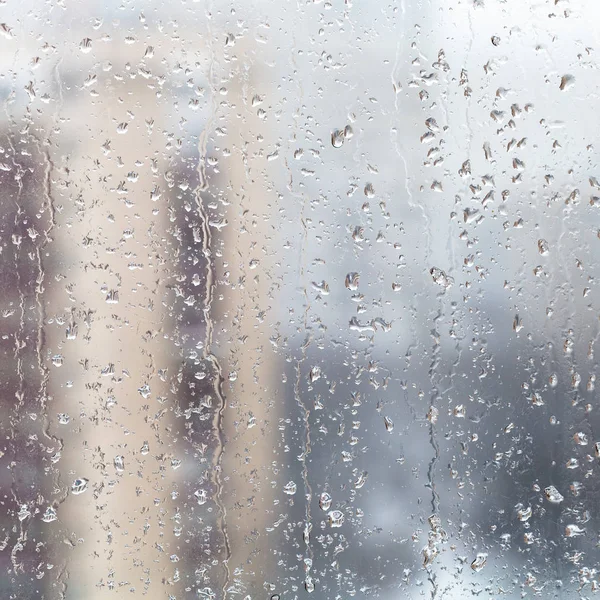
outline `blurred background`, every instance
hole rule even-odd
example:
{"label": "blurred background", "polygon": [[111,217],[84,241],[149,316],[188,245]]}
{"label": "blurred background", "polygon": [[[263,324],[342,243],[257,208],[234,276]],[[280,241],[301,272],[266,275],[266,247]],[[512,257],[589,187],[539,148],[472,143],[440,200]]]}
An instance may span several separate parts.
{"label": "blurred background", "polygon": [[0,597],[14,599],[316,599],[379,598],[588,598],[599,588],[600,427],[595,379],[599,324],[600,175],[595,139],[598,128],[598,4],[590,0],[431,0],[427,2],[334,0],[216,2],[204,0],[89,2],[0,1],[0,260],[1,302]]}

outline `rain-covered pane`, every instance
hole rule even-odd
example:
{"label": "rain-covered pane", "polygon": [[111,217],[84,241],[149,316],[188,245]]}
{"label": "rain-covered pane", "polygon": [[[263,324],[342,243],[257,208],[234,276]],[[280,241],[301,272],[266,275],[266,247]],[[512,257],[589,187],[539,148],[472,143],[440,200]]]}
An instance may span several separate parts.
{"label": "rain-covered pane", "polygon": [[598,0],[244,0],[0,1],[0,337],[0,597],[10,599],[320,600],[426,598],[434,600],[590,598],[600,585],[600,413],[595,385],[600,334],[600,214]]}

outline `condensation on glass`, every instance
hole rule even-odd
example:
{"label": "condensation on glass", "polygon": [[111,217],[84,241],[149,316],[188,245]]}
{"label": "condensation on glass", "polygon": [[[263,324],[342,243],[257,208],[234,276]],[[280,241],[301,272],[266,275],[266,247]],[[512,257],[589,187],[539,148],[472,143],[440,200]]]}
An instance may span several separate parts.
{"label": "condensation on glass", "polygon": [[595,388],[599,323],[600,169],[598,162],[598,3],[592,0],[432,0],[428,2],[351,0],[48,2],[0,1],[0,315],[1,357],[0,488],[0,597],[98,600],[106,598],[289,600],[367,598],[588,598],[599,586],[600,419]]}

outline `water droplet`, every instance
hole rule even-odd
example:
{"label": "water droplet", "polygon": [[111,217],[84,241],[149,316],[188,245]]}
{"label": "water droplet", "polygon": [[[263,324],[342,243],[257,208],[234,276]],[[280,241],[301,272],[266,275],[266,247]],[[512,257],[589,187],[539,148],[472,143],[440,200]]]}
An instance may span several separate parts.
{"label": "water droplet", "polygon": [[116,471],[120,473],[124,471],[124,458],[122,455],[118,455],[114,457],[113,462]]}
{"label": "water droplet", "polygon": [[539,239],[538,242],[538,250],[541,255],[544,256],[548,255],[549,251],[549,246],[547,241],[543,239]]}
{"label": "water droplet", "polygon": [[151,394],[151,390],[149,386],[150,385],[145,384],[139,388],[138,387],[138,391],[143,398],[145,399],[149,398]]}
{"label": "water droplet", "polygon": [[42,522],[49,523],[58,519],[57,514],[55,508],[48,506],[45,511],[41,518]]}
{"label": "water droplet", "polygon": [[375,191],[373,186],[372,183],[367,183],[364,188],[364,193],[367,198],[373,198],[375,195]]}
{"label": "water droplet", "polygon": [[435,407],[431,406],[427,414],[427,418],[430,422],[430,423],[434,424],[437,422],[439,414],[439,410]]}
{"label": "water droplet", "polygon": [[295,494],[297,490],[297,486],[295,482],[291,481],[285,485],[283,489],[285,493],[289,495],[294,495]]}
{"label": "water droplet", "polygon": [[520,506],[517,511],[517,515],[518,519],[522,522],[525,522],[529,520],[532,515],[532,509],[530,505],[526,508]]}
{"label": "water droplet", "polygon": [[513,330],[517,333],[521,331],[523,327],[523,323],[521,318],[520,318],[518,314],[514,316],[513,325]]}
{"label": "water droplet", "polygon": [[320,508],[324,511],[328,511],[332,503],[332,498],[330,494],[326,492],[322,492],[319,499],[319,504]]}
{"label": "water droplet", "polygon": [[487,553],[478,553],[476,557],[471,564],[471,568],[476,572],[480,571],[485,567],[487,560]]}
{"label": "water droplet", "polygon": [[391,433],[392,432],[394,428],[394,424],[391,418],[390,418],[386,416],[385,415],[384,420],[386,431],[387,431]]}
{"label": "water droplet", "polygon": [[64,413],[59,413],[58,415],[58,419],[59,423],[64,425],[69,423],[70,421],[70,417],[68,414]]}
{"label": "water droplet", "polygon": [[575,80],[574,76],[570,75],[571,74],[566,74],[561,77],[560,86],[559,85],[560,90],[565,91],[569,89],[574,86]]}
{"label": "water droplet", "polygon": [[319,366],[313,366],[310,371],[309,374],[309,379],[311,383],[313,383],[321,378],[321,370]]}
{"label": "water droplet", "polygon": [[92,40],[89,38],[85,38],[79,43],[79,48],[82,53],[86,53],[86,54],[90,52],[92,48]]}
{"label": "water droplet", "polygon": [[564,496],[558,491],[556,487],[551,485],[551,486],[546,487],[544,491],[547,499],[551,503],[556,504],[560,504],[564,500]]}
{"label": "water droplet", "polygon": [[446,289],[452,286],[454,282],[453,278],[446,275],[444,271],[436,267],[430,268],[430,273],[434,282],[438,285]]}
{"label": "water droplet", "polygon": [[439,132],[440,129],[435,118],[428,118],[425,122],[426,127],[432,132],[435,133]]}
{"label": "water droplet", "polygon": [[568,537],[577,537],[581,536],[585,534],[585,529],[580,528],[578,525],[574,524],[570,524],[565,527],[565,536]]}
{"label": "water droplet", "polygon": [[107,304],[117,304],[119,301],[119,296],[118,291],[114,290],[110,290],[106,296],[105,300]]}
{"label": "water droplet", "polygon": [[366,482],[368,477],[368,473],[364,470],[359,476],[355,483],[354,484],[355,489],[359,489],[363,487]]}
{"label": "water droplet", "polygon": [[32,515],[26,504],[22,504],[17,514],[19,521],[23,521]]}
{"label": "water droplet", "polygon": [[531,401],[534,406],[542,406],[545,404],[542,397],[537,393],[533,393],[531,396]]}
{"label": "water droplet", "polygon": [[351,272],[346,275],[345,282],[345,286],[352,291],[357,291],[359,284],[359,273]]}
{"label": "water droplet", "polygon": [[196,498],[199,505],[203,505],[207,502],[208,496],[206,490],[202,489],[198,489],[194,494]]}
{"label": "water droplet", "polygon": [[335,148],[339,148],[343,145],[345,137],[344,135],[344,131],[342,131],[337,129],[332,132],[331,137],[331,142],[333,147]]}
{"label": "water droplet", "polygon": [[345,517],[343,513],[339,510],[333,510],[328,513],[329,521],[331,527],[336,528],[341,527],[344,521]]}
{"label": "water droplet", "polygon": [[73,483],[71,487],[72,494],[77,495],[84,493],[87,489],[89,480],[85,478],[77,478]]}

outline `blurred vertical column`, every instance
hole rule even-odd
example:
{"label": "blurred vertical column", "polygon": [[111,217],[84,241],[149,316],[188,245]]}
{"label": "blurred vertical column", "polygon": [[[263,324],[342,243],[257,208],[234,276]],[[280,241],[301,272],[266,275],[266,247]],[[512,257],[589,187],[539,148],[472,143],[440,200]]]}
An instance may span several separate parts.
{"label": "blurred vertical column", "polygon": [[[169,312],[167,288],[175,271],[175,258],[166,234],[170,195],[164,181],[166,168],[177,142],[168,135],[170,103],[163,98],[164,67],[152,61],[153,49],[137,42],[136,35],[118,29],[109,44],[97,46],[89,37],[80,42],[84,57],[65,55],[55,72],[61,104],[54,129],[49,132],[47,189],[55,210],[52,272],[47,274],[44,358],[49,366],[48,391],[49,430],[60,446],[54,506],[62,532],[56,536],[56,558],[65,568],[57,584],[69,598],[100,598],[123,594],[161,598],[178,592],[178,550],[176,537],[177,469],[181,462],[171,431],[173,396],[169,383],[173,368],[172,316]],[[94,52],[93,60],[86,64],[85,55]]]}
{"label": "blurred vertical column", "polygon": [[210,148],[212,158],[218,157],[220,174],[214,178],[218,191],[212,196],[223,201],[213,215],[213,221],[227,226],[214,228],[212,254],[215,266],[215,284],[212,309],[214,322],[212,351],[218,359],[223,377],[224,407],[222,422],[225,444],[218,468],[222,470],[223,507],[226,511],[225,528],[229,548],[227,594],[246,594],[260,598],[276,579],[273,547],[269,540],[269,530],[278,518],[275,489],[280,485],[276,463],[280,457],[277,448],[277,423],[283,404],[282,364],[277,350],[276,321],[279,308],[277,271],[280,249],[279,197],[268,155],[278,146],[277,122],[266,117],[275,83],[270,79],[251,31],[240,33],[230,18],[230,28],[221,34],[218,53],[223,53],[218,77],[213,82],[213,93],[223,94],[214,128],[219,132]]}

